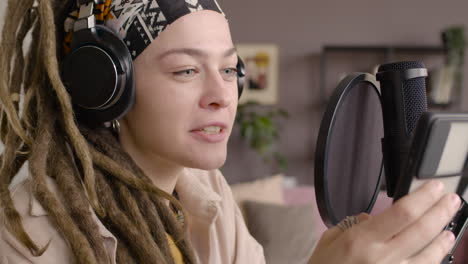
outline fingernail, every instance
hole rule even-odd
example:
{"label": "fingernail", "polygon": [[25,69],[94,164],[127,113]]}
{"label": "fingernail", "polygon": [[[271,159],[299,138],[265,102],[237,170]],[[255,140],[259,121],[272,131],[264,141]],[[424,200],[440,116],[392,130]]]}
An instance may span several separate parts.
{"label": "fingernail", "polygon": [[455,207],[459,207],[461,201],[460,200],[459,196],[456,194],[451,194],[450,198],[453,206]]}
{"label": "fingernail", "polygon": [[447,241],[451,242],[451,243],[455,240],[455,236],[452,232],[448,231],[446,231],[444,235]]}

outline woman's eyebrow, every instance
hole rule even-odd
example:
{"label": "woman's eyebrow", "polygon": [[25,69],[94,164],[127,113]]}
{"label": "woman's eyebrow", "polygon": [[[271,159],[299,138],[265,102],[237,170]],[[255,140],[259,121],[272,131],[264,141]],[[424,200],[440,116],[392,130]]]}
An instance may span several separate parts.
{"label": "woman's eyebrow", "polygon": [[[184,54],[195,57],[207,57],[210,55],[205,51],[200,49],[192,48],[175,48],[164,52],[158,56],[158,59],[161,60],[170,55],[177,54]],[[232,47],[223,53],[223,57],[227,57],[232,56],[232,55],[237,53],[236,47]]]}

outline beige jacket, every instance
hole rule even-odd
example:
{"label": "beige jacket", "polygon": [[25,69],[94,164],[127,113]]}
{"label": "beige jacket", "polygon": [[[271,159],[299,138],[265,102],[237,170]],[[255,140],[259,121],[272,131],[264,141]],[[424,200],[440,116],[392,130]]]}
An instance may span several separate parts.
{"label": "beige jacket", "polygon": [[[205,171],[193,169],[187,169],[177,182],[176,187],[180,200],[187,212],[190,219],[188,223],[189,237],[194,247],[199,263],[220,264],[229,263],[248,264],[261,264],[265,263],[262,246],[249,234],[239,209],[233,199],[230,188],[222,175],[219,171]],[[64,264],[73,263],[72,254],[66,242],[51,224],[44,209],[36,199],[31,195],[29,179],[25,179],[11,188],[14,204],[23,218],[23,223],[27,232],[38,245],[43,246],[51,239],[50,246],[41,257],[34,257],[4,226],[3,216],[0,214],[0,264],[24,264],[28,263],[45,264]],[[94,214],[93,216],[99,227],[98,232],[103,236],[108,254],[112,257],[112,263],[115,263],[117,240],[104,226]],[[49,188],[56,193],[54,180],[48,179]]]}

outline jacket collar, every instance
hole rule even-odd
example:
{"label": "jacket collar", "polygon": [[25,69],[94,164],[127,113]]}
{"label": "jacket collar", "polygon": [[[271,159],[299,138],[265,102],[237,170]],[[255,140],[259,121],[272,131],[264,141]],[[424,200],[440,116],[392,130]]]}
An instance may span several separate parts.
{"label": "jacket collar", "polygon": [[[48,213],[36,198],[33,194],[32,189],[29,192],[30,197],[29,198],[29,214],[35,217],[48,215]],[[106,228],[98,218],[90,207],[91,212],[93,220],[97,223],[99,233],[104,237],[111,238],[115,238],[111,232]],[[46,183],[48,188],[51,192],[57,196],[59,194],[56,183],[51,177],[46,177]],[[32,187],[32,182],[28,182],[31,189]],[[30,179],[27,180],[30,181]]]}
{"label": "jacket collar", "polygon": [[[213,185],[217,184],[216,177],[219,171],[205,171],[193,169],[184,169],[183,173],[179,176],[176,186],[180,201],[182,205],[186,210],[190,216],[188,223],[190,229],[194,228],[203,233],[216,219],[220,211],[222,199],[220,195],[213,190]],[[105,237],[105,245],[109,255],[112,257],[112,263],[116,264],[116,259],[117,241],[115,237],[103,224],[98,218],[90,206],[92,216],[98,227],[98,231],[101,236]],[[29,190],[29,214],[32,216],[46,216],[48,213]],[[46,179],[49,190],[54,194],[59,195],[55,181],[49,177]],[[200,234],[194,233],[196,237],[202,237],[206,234]],[[31,181],[28,186],[32,186]],[[207,240],[204,242],[210,244]]]}
{"label": "jacket collar", "polygon": [[[207,180],[206,171],[195,169],[185,168],[183,172],[179,177],[175,188],[179,196],[180,201],[184,209],[186,209],[191,215],[196,217],[203,221],[210,223],[214,221],[220,208],[220,203],[222,200],[221,196],[208,186],[203,180]],[[211,171],[207,173],[216,173],[216,171]]]}
{"label": "jacket collar", "polygon": [[[179,196],[180,201],[183,207],[192,215],[199,218],[204,221],[209,222],[214,221],[218,213],[220,206],[219,204],[222,200],[221,196],[202,182],[202,177],[206,177],[206,171],[195,169],[185,168],[179,177],[175,187]],[[48,214],[47,212],[30,191],[29,213],[33,216],[43,216]],[[91,214],[98,224],[101,235],[108,237],[114,237],[103,225],[98,219],[94,212]],[[55,181],[49,177],[46,178],[47,185],[50,191],[55,194],[59,194]],[[207,173],[216,173],[216,171],[211,171]]]}

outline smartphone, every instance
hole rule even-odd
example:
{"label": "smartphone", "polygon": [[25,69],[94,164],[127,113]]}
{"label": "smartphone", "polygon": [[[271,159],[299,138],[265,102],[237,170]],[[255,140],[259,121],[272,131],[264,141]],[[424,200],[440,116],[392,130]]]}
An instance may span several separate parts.
{"label": "smartphone", "polygon": [[[417,188],[429,180],[438,179],[444,183],[446,192],[457,192],[459,184],[467,165],[468,149],[468,113],[433,113],[427,112],[422,115],[419,120],[414,132],[408,157],[401,177],[398,181],[394,197],[395,201]],[[468,225],[468,204],[460,197],[462,201],[460,208],[456,215],[448,225],[443,229],[452,231],[456,237],[455,245],[443,263],[453,263],[453,254]]]}

